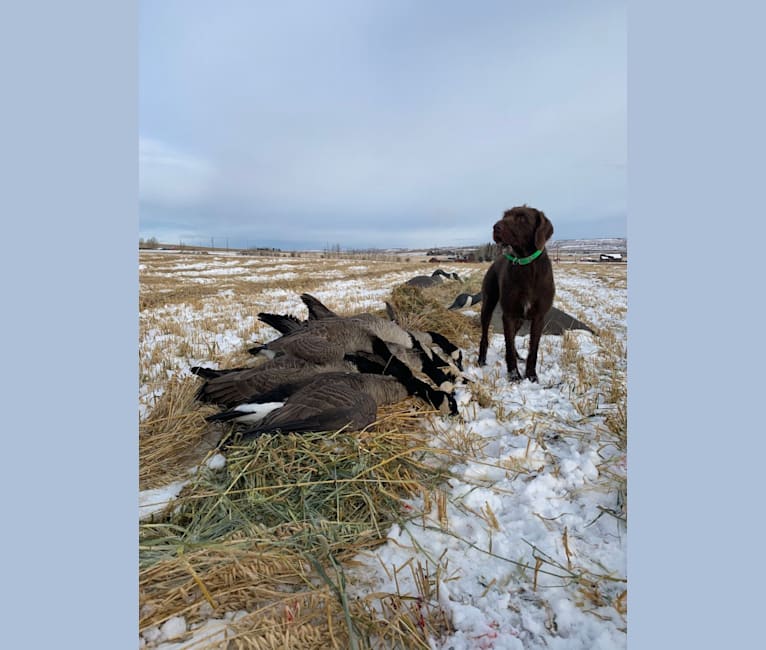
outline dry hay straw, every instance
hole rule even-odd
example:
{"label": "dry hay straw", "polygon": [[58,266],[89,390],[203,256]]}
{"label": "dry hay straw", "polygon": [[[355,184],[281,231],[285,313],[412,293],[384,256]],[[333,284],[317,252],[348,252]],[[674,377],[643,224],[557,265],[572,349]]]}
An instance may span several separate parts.
{"label": "dry hay straw", "polygon": [[450,625],[436,603],[415,602],[397,594],[380,594],[359,600],[346,599],[344,569],[360,551],[382,544],[392,523],[399,520],[400,500],[434,488],[446,478],[445,465],[428,452],[422,403],[412,398],[379,410],[379,421],[362,432],[263,436],[251,443],[230,447],[225,469],[199,468],[169,513],[140,525],[139,542],[140,631],[144,631],[176,616],[184,616],[189,625],[243,609],[252,613],[230,625],[234,647],[271,648],[369,647],[370,639],[384,640],[386,647],[428,648],[427,638]]}
{"label": "dry hay straw", "polygon": [[477,338],[480,331],[476,319],[467,317],[459,312],[447,308],[458,294],[470,291],[467,285],[451,282],[445,282],[434,287],[424,289],[407,285],[401,285],[394,288],[389,301],[396,313],[401,325],[408,329],[438,332],[457,345],[464,346],[469,345]]}
{"label": "dry hay straw", "polygon": [[200,384],[196,377],[174,377],[167,382],[162,393],[155,402],[147,419],[139,423],[139,484],[141,490],[159,487],[177,480],[188,478],[188,469],[201,461],[209,450],[216,444],[218,434],[210,429],[204,418],[208,415],[218,412],[218,408],[196,402],[194,398]]}

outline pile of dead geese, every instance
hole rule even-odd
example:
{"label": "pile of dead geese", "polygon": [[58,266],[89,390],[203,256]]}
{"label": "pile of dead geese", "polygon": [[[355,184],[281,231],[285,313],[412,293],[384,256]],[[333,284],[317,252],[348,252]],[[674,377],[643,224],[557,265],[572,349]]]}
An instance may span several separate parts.
{"label": "pile of dead geese", "polygon": [[224,369],[214,369],[196,366],[190,371],[205,380],[195,396],[200,401],[218,405],[222,411],[207,418],[211,422],[231,423],[235,426],[221,441],[219,448],[256,438],[266,433],[297,433],[363,429],[376,420],[378,406],[392,404],[414,395],[444,414],[457,415],[454,386],[461,377],[462,354],[459,348],[439,333],[408,330],[398,324],[392,309],[387,305],[389,319],[366,313],[352,316],[339,316],[310,294],[301,294],[301,299],[308,309],[308,320],[301,320],[293,315],[260,313],[258,319],[280,332],[280,337],[249,349],[250,353],[266,360],[258,366]]}

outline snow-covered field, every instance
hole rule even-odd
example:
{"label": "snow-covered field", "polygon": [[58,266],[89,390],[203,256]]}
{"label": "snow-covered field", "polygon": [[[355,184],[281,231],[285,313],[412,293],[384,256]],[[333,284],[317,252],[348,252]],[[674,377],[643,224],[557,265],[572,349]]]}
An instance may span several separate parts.
{"label": "snow-covered field", "polygon": [[[627,293],[625,265],[564,264],[554,266],[557,289],[556,305],[597,329],[598,337],[582,331],[543,337],[538,364],[539,384],[506,382],[503,338],[496,332],[491,338],[486,367],[476,366],[476,343],[465,348],[467,384],[457,387],[460,418],[431,420],[432,446],[460,459],[451,467],[453,477],[436,494],[403,502],[404,524],[392,526],[386,543],[357,557],[357,565],[345,572],[349,595],[361,597],[372,592],[423,595],[414,567],[420,567],[435,585],[428,606],[442,609],[452,631],[428,641],[433,649],[510,648],[612,649],[626,647],[627,569],[626,441]],[[255,319],[259,310],[305,315],[298,294],[307,290],[341,313],[381,307],[391,288],[412,276],[432,272],[434,265],[331,259],[252,258],[218,255],[202,260],[143,252],[140,258],[141,291],[148,298],[140,316],[140,415],[145,418],[169,377],[188,374],[188,368],[213,356],[237,355],[253,341],[271,338],[275,333]],[[248,613],[231,611],[224,619],[212,619],[194,628],[180,616],[141,633],[140,647],[176,650],[219,644],[227,624]],[[479,283],[486,264],[444,264],[440,268],[458,273],[468,282],[455,285],[455,294]],[[180,488],[177,481],[141,493],[142,509],[174,498]],[[149,296],[166,291],[168,303]]]}

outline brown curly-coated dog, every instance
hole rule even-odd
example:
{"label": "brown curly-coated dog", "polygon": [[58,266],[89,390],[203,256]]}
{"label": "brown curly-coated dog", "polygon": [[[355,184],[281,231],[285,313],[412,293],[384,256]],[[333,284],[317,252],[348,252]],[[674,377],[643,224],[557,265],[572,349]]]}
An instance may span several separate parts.
{"label": "brown curly-coated dog", "polygon": [[495,260],[485,275],[482,287],[483,299],[481,313],[481,339],[479,349],[478,365],[485,365],[488,342],[488,330],[494,309],[499,300],[501,309],[506,349],[506,362],[509,380],[518,382],[521,378],[517,366],[518,354],[515,347],[515,336],[525,319],[530,321],[530,339],[524,377],[532,381],[537,381],[536,367],[538,348],[545,315],[552,306],[555,290],[552,267],[545,245],[553,233],[553,226],[542,211],[525,205],[509,209],[493,227],[493,240],[508,249]]}

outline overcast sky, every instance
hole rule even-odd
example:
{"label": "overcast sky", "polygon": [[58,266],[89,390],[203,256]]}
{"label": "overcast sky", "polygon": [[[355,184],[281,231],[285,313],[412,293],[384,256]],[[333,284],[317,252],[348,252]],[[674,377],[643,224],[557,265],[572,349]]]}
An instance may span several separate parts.
{"label": "overcast sky", "polygon": [[152,0],[140,2],[139,76],[140,237],[174,243],[291,248],[358,247],[424,247],[480,244],[491,240],[491,225],[509,208],[524,203],[542,209],[555,225],[554,239],[626,236],[627,84],[626,4],[624,0],[491,1],[331,0],[316,1]]}

